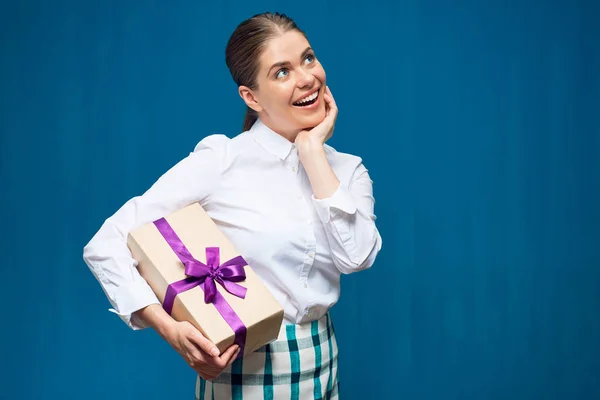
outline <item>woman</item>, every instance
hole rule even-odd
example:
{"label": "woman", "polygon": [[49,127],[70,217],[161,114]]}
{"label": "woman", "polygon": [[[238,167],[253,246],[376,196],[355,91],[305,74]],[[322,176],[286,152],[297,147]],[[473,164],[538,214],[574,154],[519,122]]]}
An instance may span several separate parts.
{"label": "woman", "polygon": [[[328,311],[338,301],[340,276],[371,267],[381,247],[381,238],[375,224],[372,182],[360,158],[338,152],[324,143],[332,135],[337,114],[336,104],[327,86],[325,73],[302,31],[286,15],[265,13],[253,17],[240,24],[233,33],[226,47],[226,62],[248,109],[242,133],[232,139],[219,135],[211,135],[202,140],[191,154],[168,171],[143,195],[132,199],[106,221],[84,250],[84,259],[104,289],[116,312],[133,329],[154,328],[197,372],[196,398],[237,399],[307,399],[338,398],[337,347]],[[267,286],[284,308],[284,321],[278,340],[236,361],[239,350],[235,344],[222,353],[188,322],[176,322],[163,310],[154,294],[137,270],[126,244],[128,231],[198,201]]]}

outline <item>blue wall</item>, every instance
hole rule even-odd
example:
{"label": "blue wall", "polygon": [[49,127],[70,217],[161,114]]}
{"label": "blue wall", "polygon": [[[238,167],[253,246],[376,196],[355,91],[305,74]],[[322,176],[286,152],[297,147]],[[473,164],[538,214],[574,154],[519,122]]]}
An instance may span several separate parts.
{"label": "blue wall", "polygon": [[0,399],[181,399],[193,397],[194,373],[153,331],[131,332],[108,308],[103,292],[81,259],[83,247],[105,219],[129,198],[144,191],[159,175],[192,150],[200,138],[213,133],[238,134],[244,110],[224,63],[224,45],[238,22],[258,12],[274,9],[291,14],[306,32],[328,72],[328,81],[341,110],[332,145],[340,150],[361,155],[375,182],[376,212],[385,247],[372,270],[343,278],[342,300],[333,310],[341,351],[341,390],[343,399],[600,399],[600,44],[600,3],[591,1],[457,1],[425,0],[349,2],[251,1],[101,2],[57,1],[17,1],[0,6],[0,183],[4,230],[1,243],[4,310],[0,340],[2,360]]}

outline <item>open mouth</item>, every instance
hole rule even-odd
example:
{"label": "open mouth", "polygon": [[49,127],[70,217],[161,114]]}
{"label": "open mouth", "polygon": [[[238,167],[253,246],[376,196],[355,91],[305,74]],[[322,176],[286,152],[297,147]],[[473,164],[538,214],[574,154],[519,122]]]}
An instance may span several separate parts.
{"label": "open mouth", "polygon": [[310,95],[298,101],[293,103],[294,106],[301,107],[305,107],[309,106],[313,104],[318,100],[319,94],[319,90],[317,90]]}

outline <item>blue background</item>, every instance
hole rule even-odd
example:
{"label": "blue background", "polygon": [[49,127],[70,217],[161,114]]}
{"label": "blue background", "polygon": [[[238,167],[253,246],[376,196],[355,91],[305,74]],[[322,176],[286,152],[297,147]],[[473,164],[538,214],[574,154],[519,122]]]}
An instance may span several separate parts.
{"label": "blue background", "polygon": [[153,331],[132,332],[108,310],[109,303],[82,259],[82,249],[103,221],[128,199],[146,190],[166,170],[188,154],[200,139],[215,132],[234,136],[241,130],[244,108],[224,63],[224,45],[237,23],[254,14],[272,9],[287,13],[304,29],[328,73],[328,82],[341,110],[332,143],[338,150],[361,155],[375,183],[376,215],[385,246],[372,270],[343,278],[342,299],[333,311],[341,352],[341,395],[345,399],[600,399],[600,187],[600,3],[596,1],[503,0],[487,2],[426,0],[347,2],[258,1],[39,1],[4,2],[0,8],[0,182],[3,231],[1,239],[2,300],[0,399],[192,399],[195,374]]}

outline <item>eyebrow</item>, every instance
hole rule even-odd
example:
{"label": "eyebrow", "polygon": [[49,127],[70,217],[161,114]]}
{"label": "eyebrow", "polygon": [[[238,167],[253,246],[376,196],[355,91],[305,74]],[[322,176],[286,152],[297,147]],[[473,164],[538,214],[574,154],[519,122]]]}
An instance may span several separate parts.
{"label": "eyebrow", "polygon": [[[287,66],[292,64],[288,61],[280,61],[282,62],[277,62],[272,65],[269,69],[267,75],[268,76],[274,68],[278,67],[282,67]],[[309,46],[303,51],[300,57],[301,59],[305,57],[307,54],[308,53],[312,51],[312,48]]]}

